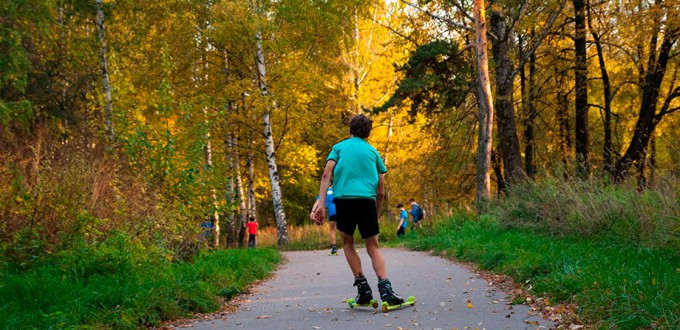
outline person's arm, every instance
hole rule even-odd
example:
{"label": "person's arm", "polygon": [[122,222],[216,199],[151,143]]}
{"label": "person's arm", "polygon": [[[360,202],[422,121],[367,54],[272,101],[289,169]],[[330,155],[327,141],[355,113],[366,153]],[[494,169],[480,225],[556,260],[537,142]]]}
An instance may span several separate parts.
{"label": "person's arm", "polygon": [[376,193],[377,193],[376,199],[377,215],[380,216],[381,211],[384,199],[384,173],[380,173],[382,174],[379,174],[379,178],[378,185]]}
{"label": "person's arm", "polygon": [[328,189],[331,183],[331,180],[336,161],[332,160],[328,160],[320,181],[319,196],[315,207],[312,211],[312,218],[317,225],[322,225],[325,218],[326,209],[325,206],[326,197]]}
{"label": "person's arm", "polygon": [[316,208],[317,208],[319,204],[319,200],[317,199],[314,204],[312,208],[312,211],[310,213],[310,218],[311,220],[315,220],[313,216],[314,214],[314,210],[316,210]]}
{"label": "person's arm", "polygon": [[404,220],[403,216],[400,216],[400,220],[398,225],[397,228],[397,232],[400,229],[404,221]]}

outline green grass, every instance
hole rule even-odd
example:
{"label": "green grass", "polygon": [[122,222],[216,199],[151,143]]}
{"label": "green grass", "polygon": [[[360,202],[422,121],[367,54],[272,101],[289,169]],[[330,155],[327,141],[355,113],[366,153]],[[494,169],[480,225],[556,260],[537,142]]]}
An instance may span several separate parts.
{"label": "green grass", "polygon": [[677,330],[680,325],[680,255],[674,249],[646,248],[624,242],[603,239],[581,238],[577,236],[559,237],[538,234],[532,231],[502,228],[493,216],[482,216],[482,220],[471,220],[473,216],[459,214],[453,218],[440,222],[434,230],[424,230],[420,236],[412,232],[405,241],[408,247],[420,250],[430,250],[445,256],[475,263],[482,268],[509,275],[522,283],[528,283],[535,294],[546,296],[557,302],[576,302],[579,306],[579,315],[581,319],[600,328],[636,329],[652,327]]}
{"label": "green grass", "polygon": [[157,325],[162,321],[188,315],[194,312],[215,311],[220,305],[220,297],[228,298],[243,291],[254,281],[268,276],[281,260],[279,252],[272,249],[236,249],[202,253],[190,262],[170,262],[170,256],[143,246],[122,234],[96,246],[85,245],[55,255],[27,269],[23,269],[13,264],[3,264],[0,272],[0,329],[40,329],[55,328],[118,329],[134,329]]}

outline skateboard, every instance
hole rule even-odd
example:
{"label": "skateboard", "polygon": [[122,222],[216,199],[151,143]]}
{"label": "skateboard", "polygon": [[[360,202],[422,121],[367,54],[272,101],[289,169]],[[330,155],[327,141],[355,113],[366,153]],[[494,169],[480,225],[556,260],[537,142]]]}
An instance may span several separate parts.
{"label": "skateboard", "polygon": [[386,302],[382,302],[382,311],[385,313],[389,311],[395,310],[411,306],[414,306],[415,302],[415,297],[413,296],[409,296],[404,302],[398,305],[390,305]]}
{"label": "skateboard", "polygon": [[333,253],[329,252],[328,255],[329,256],[337,256],[340,254],[336,252],[337,253]]}
{"label": "skateboard", "polygon": [[378,301],[375,299],[369,300],[371,301],[367,304],[357,304],[355,300],[356,299],[350,298],[346,300],[350,308],[361,307],[373,307],[374,309],[378,307]]}

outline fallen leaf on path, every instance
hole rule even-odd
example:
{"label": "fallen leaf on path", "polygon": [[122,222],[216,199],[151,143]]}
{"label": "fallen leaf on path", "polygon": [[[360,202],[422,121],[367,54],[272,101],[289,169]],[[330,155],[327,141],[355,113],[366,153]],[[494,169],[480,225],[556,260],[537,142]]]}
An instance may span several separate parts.
{"label": "fallen leaf on path", "polygon": [[259,315],[261,316],[257,316],[256,319],[267,319],[271,317],[271,315]]}

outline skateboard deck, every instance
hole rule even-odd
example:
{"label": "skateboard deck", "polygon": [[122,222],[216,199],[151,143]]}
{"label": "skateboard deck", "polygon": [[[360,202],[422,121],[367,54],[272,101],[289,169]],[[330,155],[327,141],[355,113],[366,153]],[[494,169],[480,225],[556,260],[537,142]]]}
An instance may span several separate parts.
{"label": "skateboard deck", "polygon": [[374,308],[374,309],[378,307],[378,301],[375,299],[369,300],[371,301],[367,304],[357,304],[355,300],[356,299],[350,298],[346,300],[350,308],[363,307],[370,307]]}
{"label": "skateboard deck", "polygon": [[402,304],[396,305],[390,305],[386,302],[382,302],[381,307],[383,312],[385,313],[389,311],[395,310],[407,307],[414,306],[415,302],[415,297],[413,296],[409,296]]}

